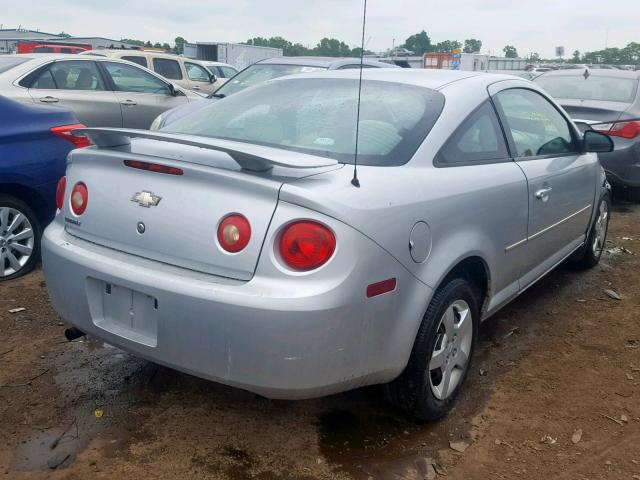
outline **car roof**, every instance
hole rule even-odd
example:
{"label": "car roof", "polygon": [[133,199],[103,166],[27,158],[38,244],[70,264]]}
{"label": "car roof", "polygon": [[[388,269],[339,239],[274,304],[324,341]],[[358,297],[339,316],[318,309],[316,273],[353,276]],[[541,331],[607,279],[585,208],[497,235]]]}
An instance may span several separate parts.
{"label": "car roof", "polygon": [[600,69],[580,68],[578,69],[570,69],[556,70],[549,72],[547,72],[536,78],[559,77],[557,76],[572,77],[584,76],[585,70],[588,71],[590,76],[599,77],[640,79],[640,71],[635,71],[612,69]]}
{"label": "car roof", "polygon": [[[410,69],[398,68],[394,69],[363,69],[363,79],[368,80],[386,81],[418,86],[433,89],[440,89],[454,82],[469,81],[473,79],[475,85],[487,86],[500,81],[519,81],[531,85],[530,81],[513,75],[503,74],[494,74],[481,72],[428,69]],[[328,72],[307,73],[294,75],[274,80],[278,81],[282,79],[337,78],[358,79],[360,73],[359,69],[350,69],[346,70],[332,70]]]}
{"label": "car roof", "polygon": [[[309,56],[298,56],[294,57],[275,57],[261,60],[255,63],[262,64],[295,65],[322,67],[329,69],[336,68],[345,65],[359,64],[361,60],[355,57],[331,57]],[[396,67],[395,65],[378,61],[365,58],[362,64],[369,65],[392,68]]]}
{"label": "car roof", "polygon": [[237,68],[232,65],[227,63],[214,61],[206,60],[199,60],[200,63],[207,65],[223,66],[230,67],[231,67],[235,69]]}

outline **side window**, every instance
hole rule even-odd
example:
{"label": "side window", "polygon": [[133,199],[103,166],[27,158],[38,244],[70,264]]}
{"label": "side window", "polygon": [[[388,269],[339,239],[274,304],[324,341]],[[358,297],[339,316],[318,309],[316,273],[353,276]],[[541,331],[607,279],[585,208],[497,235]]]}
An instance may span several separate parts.
{"label": "side window", "polygon": [[230,78],[234,76],[238,73],[236,69],[235,71],[232,67],[221,66],[217,68],[220,73],[220,76],[224,78]]}
{"label": "side window", "polygon": [[96,91],[105,89],[103,82],[96,65],[93,61],[60,61],[52,63],[46,70],[44,70],[30,88],[50,89],[54,88],[64,90],[91,90]]}
{"label": "side window", "polygon": [[442,165],[469,164],[505,160],[509,157],[503,135],[494,110],[490,102],[486,101],[469,116],[462,123],[447,141],[436,157],[436,163]]}
{"label": "side window", "polygon": [[70,48],[66,47],[62,47],[60,50],[61,53],[66,54],[72,54],[73,52],[74,51]]}
{"label": "side window", "polygon": [[146,68],[148,66],[147,64],[147,60],[145,57],[141,56],[122,56],[121,59],[135,63]]}
{"label": "side window", "polygon": [[154,58],[153,61],[154,71],[168,79],[175,80],[182,80],[183,77],[179,62],[175,60],[168,59],[162,58]]}
{"label": "side window", "polygon": [[50,68],[47,68],[43,71],[42,71],[35,81],[28,88],[41,89],[56,89],[56,87]]}
{"label": "side window", "polygon": [[549,101],[537,92],[526,89],[510,89],[497,93],[496,99],[504,114],[507,125],[505,127],[511,135],[516,151],[514,156],[521,158],[548,155],[559,155],[576,152],[577,150],[568,122]]}
{"label": "side window", "polygon": [[112,80],[116,90],[121,91],[141,93],[166,94],[171,94],[168,85],[163,81],[138,67],[121,63],[104,62],[107,71]]}
{"label": "side window", "polygon": [[[343,69],[360,69],[360,64],[351,64],[347,65],[344,65],[338,68],[338,69],[342,70]],[[363,69],[370,68],[379,68],[372,65],[363,64],[362,67]]]}
{"label": "side window", "polygon": [[189,79],[193,81],[202,82],[209,82],[210,78],[209,72],[204,68],[199,65],[193,64],[194,63],[185,62],[185,68]]}

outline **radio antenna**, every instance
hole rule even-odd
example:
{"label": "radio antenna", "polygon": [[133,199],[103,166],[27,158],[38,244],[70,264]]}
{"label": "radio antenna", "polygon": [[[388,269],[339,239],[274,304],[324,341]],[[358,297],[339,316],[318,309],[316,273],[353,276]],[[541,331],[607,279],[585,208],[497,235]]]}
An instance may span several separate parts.
{"label": "radio antenna", "polygon": [[363,65],[365,41],[366,22],[367,0],[364,0],[364,6],[363,21],[362,34],[360,58],[360,67],[359,74],[358,93],[357,110],[356,125],[355,144],[354,167],[354,173],[351,184],[359,189],[360,185],[357,173],[358,149],[359,135],[360,113],[361,99],[362,85]]}

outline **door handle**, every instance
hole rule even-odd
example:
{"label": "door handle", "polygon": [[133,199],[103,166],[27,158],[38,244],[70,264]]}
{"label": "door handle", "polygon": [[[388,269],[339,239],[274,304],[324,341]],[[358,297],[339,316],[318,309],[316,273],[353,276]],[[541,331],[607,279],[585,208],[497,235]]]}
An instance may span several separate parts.
{"label": "door handle", "polygon": [[43,103],[55,103],[59,102],[59,99],[51,96],[45,96],[47,97],[40,98],[40,100],[39,101]]}
{"label": "door handle", "polygon": [[195,90],[200,90],[201,88],[200,86],[196,85],[194,85],[192,89]]}
{"label": "door handle", "polygon": [[552,187],[545,187],[535,192],[535,195],[537,199],[545,201],[549,198],[549,194],[552,190]]}
{"label": "door handle", "polygon": [[124,106],[132,107],[137,105],[137,102],[130,100],[126,100],[120,104],[122,104]]}

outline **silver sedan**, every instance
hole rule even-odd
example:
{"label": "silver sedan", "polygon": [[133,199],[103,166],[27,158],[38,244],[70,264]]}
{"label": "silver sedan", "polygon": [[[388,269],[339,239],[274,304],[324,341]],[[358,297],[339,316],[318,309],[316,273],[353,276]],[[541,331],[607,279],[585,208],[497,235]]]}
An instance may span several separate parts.
{"label": "silver sedan", "polygon": [[369,384],[387,383],[393,400],[417,418],[434,420],[451,408],[468,371],[480,324],[569,256],[587,268],[598,263],[605,243],[610,206],[608,185],[595,153],[611,149],[611,139],[598,132],[581,133],[551,98],[531,82],[513,77],[464,72],[365,69],[359,109],[357,71],[309,74],[271,81],[207,106],[156,132],[112,129],[83,129],[96,146],[72,152],[60,214],[44,233],[43,264],[52,303],[60,315],[81,330],[154,362],[270,397],[290,399],[320,396]]}
{"label": "silver sedan", "polygon": [[63,106],[73,111],[80,122],[88,126],[121,127],[148,129],[157,115],[172,108],[203,97],[183,89],[151,71],[130,62],[114,59],[83,56],[31,54],[0,56],[0,95],[19,101],[31,103]]}

